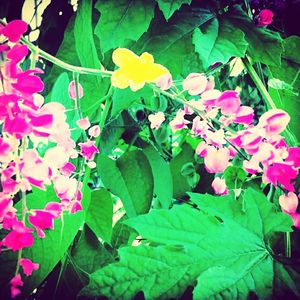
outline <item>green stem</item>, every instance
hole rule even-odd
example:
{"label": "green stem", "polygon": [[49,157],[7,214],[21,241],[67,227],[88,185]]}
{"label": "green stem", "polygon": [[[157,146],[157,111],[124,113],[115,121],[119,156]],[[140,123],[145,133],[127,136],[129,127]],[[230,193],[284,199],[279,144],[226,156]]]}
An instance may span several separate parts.
{"label": "green stem", "polygon": [[285,248],[285,255],[287,258],[291,258],[291,237],[290,232],[286,232],[285,234],[284,232]]}
{"label": "green stem", "polygon": [[267,105],[273,109],[275,109],[277,108],[271,97],[263,83],[255,70],[247,57],[243,58],[242,59],[242,60],[246,69],[248,72],[248,73],[257,87],[265,101]]}

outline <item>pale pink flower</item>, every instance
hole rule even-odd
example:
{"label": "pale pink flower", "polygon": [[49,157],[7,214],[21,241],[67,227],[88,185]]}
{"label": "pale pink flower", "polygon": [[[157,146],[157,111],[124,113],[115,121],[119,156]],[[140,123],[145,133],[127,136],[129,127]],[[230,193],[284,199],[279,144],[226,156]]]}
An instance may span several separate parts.
{"label": "pale pink flower", "polygon": [[292,214],[296,212],[299,200],[296,194],[292,192],[290,192],[286,195],[281,195],[279,198],[279,203],[283,211],[288,214]]}
{"label": "pale pink flower", "polygon": [[202,136],[208,131],[208,127],[207,122],[203,121],[199,116],[196,116],[193,120],[192,131],[194,132],[195,136]]}
{"label": "pale pink flower", "polygon": [[65,151],[64,147],[60,146],[55,146],[53,147],[48,149],[45,154],[44,157],[44,162],[52,169],[57,169],[62,167],[68,162],[69,158],[69,156]]}
{"label": "pale pink flower", "polygon": [[21,258],[19,262],[19,264],[23,269],[24,274],[28,276],[30,276],[34,270],[38,270],[39,268],[39,264],[35,263],[34,263],[29,259],[25,258]]}
{"label": "pale pink flower", "polygon": [[[71,81],[68,88],[69,96],[71,99],[76,100],[76,85],[74,80],[72,81]],[[83,88],[79,82],[78,83],[78,99],[81,99],[83,96]]]}
{"label": "pale pink flower", "polygon": [[80,129],[84,130],[88,129],[91,125],[88,117],[85,117],[85,118],[77,120],[76,123]]}
{"label": "pale pink flower", "polygon": [[254,118],[254,111],[251,107],[247,106],[240,106],[240,107],[236,113],[234,120],[235,123],[244,124],[248,125],[252,123]]}
{"label": "pale pink flower", "polygon": [[207,90],[201,94],[201,98],[203,102],[203,103],[207,108],[208,109],[212,109],[210,108],[216,106],[216,100],[220,97],[222,93],[218,90],[214,89],[210,90]]}
{"label": "pale pink flower", "polygon": [[158,78],[158,80],[156,81],[157,87],[158,85],[161,89],[162,90],[167,90],[171,88],[173,84],[172,78],[171,74],[167,73],[168,74],[165,74]]}
{"label": "pale pink flower", "polygon": [[225,148],[216,149],[215,147],[211,146],[210,146],[204,159],[204,163],[207,171],[210,173],[216,173],[223,172],[226,168],[228,165],[230,157],[230,153],[229,149]]}
{"label": "pale pink flower", "polygon": [[228,194],[228,190],[226,185],[225,180],[218,177],[217,177],[213,180],[212,184],[212,188],[213,188],[215,193],[219,195],[224,195]]}
{"label": "pale pink flower", "polygon": [[171,129],[174,131],[176,131],[183,128],[187,128],[187,126],[186,125],[190,122],[184,119],[185,114],[184,110],[180,110],[182,109],[178,110],[175,117],[170,123]]}
{"label": "pale pink flower", "polygon": [[201,157],[205,157],[206,156],[208,151],[210,150],[211,146],[207,145],[204,141],[201,141],[198,145],[196,149],[195,150],[196,154]]}
{"label": "pale pink flower", "polygon": [[92,137],[98,137],[100,134],[100,127],[97,125],[96,125],[92,127],[90,129],[89,127],[88,134]]}
{"label": "pale pink flower", "polygon": [[149,122],[150,120],[150,127],[153,129],[158,129],[165,120],[165,116],[163,112],[158,112],[154,114],[150,114],[148,117]]}
{"label": "pale pink flower", "polygon": [[205,75],[201,73],[192,73],[188,75],[183,82],[183,89],[189,91],[187,92],[191,95],[198,95],[204,92],[207,88],[208,81]]}

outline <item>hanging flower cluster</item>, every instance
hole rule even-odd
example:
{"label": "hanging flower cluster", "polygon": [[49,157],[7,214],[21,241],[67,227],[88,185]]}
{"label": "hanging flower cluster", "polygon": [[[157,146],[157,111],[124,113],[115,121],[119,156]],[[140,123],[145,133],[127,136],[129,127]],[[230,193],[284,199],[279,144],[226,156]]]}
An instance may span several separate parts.
{"label": "hanging flower cluster", "polygon": [[[64,211],[72,213],[82,209],[81,203],[82,195],[81,190],[82,184],[74,177],[75,165],[68,160],[78,157],[78,153],[90,162],[93,158],[95,153],[99,153],[94,141],[89,140],[79,144],[80,150],[76,151],[76,145],[71,136],[71,131],[68,124],[65,107],[61,104],[52,102],[44,104],[44,98],[38,93],[43,91],[44,85],[41,79],[35,74],[41,74],[42,70],[35,68],[23,71],[20,66],[20,62],[28,55],[28,47],[19,43],[20,36],[27,30],[27,24],[19,19],[0,27],[0,36],[1,42],[0,51],[1,65],[0,74],[1,78],[0,95],[0,124],[2,128],[0,139],[0,167],[1,181],[0,204],[0,226],[8,232],[0,242],[0,249],[9,249],[13,251],[20,251],[15,276],[10,280],[12,297],[17,296],[23,283],[20,271],[21,266],[24,275],[29,276],[33,271],[38,269],[39,265],[26,258],[22,257],[22,249],[33,246],[35,240],[34,233],[40,238],[44,238],[47,230],[54,228],[54,220],[61,217]],[[26,209],[26,193],[34,187],[45,190],[48,185],[52,185],[60,202],[50,202],[42,209]],[[22,214],[19,218],[12,200],[18,197],[22,200]],[[48,148],[43,156],[39,155],[38,146],[41,142],[48,146],[49,141],[53,146]],[[89,129],[91,137],[99,136],[99,128],[93,127]],[[70,96],[73,93],[71,85]],[[83,93],[81,88],[79,93]]]}
{"label": "hanging flower cluster", "polygon": [[[183,90],[187,91],[189,95],[195,98],[185,102],[184,108],[178,110],[175,117],[169,124],[174,132],[184,128],[191,128],[192,134],[202,139],[195,151],[199,156],[204,158],[204,163],[208,173],[222,173],[230,165],[233,158],[239,153],[244,158],[243,167],[250,175],[261,173],[263,183],[278,186],[290,193],[286,196],[282,196],[280,202],[283,211],[291,215],[295,226],[300,227],[300,214],[296,212],[299,199],[295,193],[295,183],[300,166],[300,148],[294,147],[288,147],[282,135],[290,120],[290,116],[284,111],[280,109],[272,109],[262,115],[256,125],[253,124],[254,118],[254,110],[248,106],[243,106],[237,92],[232,90],[222,92],[214,88],[214,81],[212,77],[207,78],[204,74],[192,73],[186,77],[182,84]],[[224,195],[228,193],[224,178],[217,177],[213,182],[212,186],[216,194]],[[160,112],[149,116],[152,128],[159,128],[165,116]],[[164,91],[166,83],[171,81],[165,77],[157,79],[157,85]],[[242,130],[235,131],[236,127],[244,126]],[[189,115],[194,117],[191,122],[191,117],[185,118]],[[168,83],[168,89],[173,85]]]}

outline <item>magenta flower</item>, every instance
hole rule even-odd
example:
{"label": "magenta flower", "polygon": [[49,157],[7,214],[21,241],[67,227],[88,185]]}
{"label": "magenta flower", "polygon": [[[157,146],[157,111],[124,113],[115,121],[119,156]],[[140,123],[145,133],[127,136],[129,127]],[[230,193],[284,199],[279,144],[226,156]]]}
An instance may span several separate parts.
{"label": "magenta flower", "polygon": [[88,160],[93,160],[95,154],[100,152],[99,151],[98,149],[95,145],[95,141],[88,141],[84,143],[79,143],[80,148],[80,152],[82,156],[86,158]]}
{"label": "magenta flower", "polygon": [[5,198],[0,200],[0,222],[1,224],[8,213],[12,213],[14,214],[16,210],[17,209],[13,208],[13,202],[11,198]]}
{"label": "magenta flower", "polygon": [[21,293],[21,290],[17,287],[19,287],[23,286],[23,282],[19,273],[17,274],[12,278],[10,282],[11,288],[11,297],[14,298]]}
{"label": "magenta flower", "polygon": [[273,22],[273,18],[274,14],[271,10],[267,9],[262,9],[259,14],[256,18],[257,24],[257,26],[263,27],[267,26]]}
{"label": "magenta flower", "polygon": [[24,58],[25,58],[28,53],[28,47],[25,45],[21,45],[17,44],[7,52],[7,58],[13,61],[17,64],[18,63]]}
{"label": "magenta flower", "polygon": [[14,43],[19,41],[20,38],[22,34],[24,34],[27,30],[28,26],[27,25],[24,21],[20,20],[14,20],[10,22],[1,30],[1,32],[0,33],[7,37],[9,40],[9,41]]}
{"label": "magenta flower", "polygon": [[45,236],[44,229],[53,229],[54,227],[54,216],[52,213],[45,210],[36,210],[32,211],[33,215],[28,216],[28,221],[31,225],[35,227],[37,231],[37,235],[41,238],[44,238]]}
{"label": "magenta flower", "polygon": [[34,270],[38,270],[39,268],[39,264],[35,263],[34,263],[29,259],[25,258],[21,258],[19,262],[19,264],[23,269],[24,274],[28,276],[30,276]]}
{"label": "magenta flower", "polygon": [[254,118],[254,111],[251,107],[247,106],[240,106],[237,112],[236,113],[234,120],[234,122],[240,124],[244,124],[248,125],[252,123]]}
{"label": "magenta flower", "polygon": [[216,106],[220,108],[222,113],[222,114],[229,115],[236,114],[240,108],[241,102],[237,92],[232,90],[230,90],[223,92],[216,100]]}
{"label": "magenta flower", "polygon": [[295,168],[299,168],[300,166],[300,148],[298,147],[290,147],[288,150],[288,157],[284,160],[287,162],[292,164]]}
{"label": "magenta flower", "polygon": [[30,94],[37,93],[43,91],[44,87],[44,85],[41,79],[33,74],[34,73],[40,73],[39,71],[35,70],[30,70],[23,72],[16,75],[17,82],[12,84],[13,87],[18,90],[22,93],[26,94]]}

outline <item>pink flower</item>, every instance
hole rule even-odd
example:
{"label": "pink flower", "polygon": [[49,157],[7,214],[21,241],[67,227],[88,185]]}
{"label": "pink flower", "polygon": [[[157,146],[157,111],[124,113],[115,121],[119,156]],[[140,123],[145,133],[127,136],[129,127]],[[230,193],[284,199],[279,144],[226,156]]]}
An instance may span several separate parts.
{"label": "pink flower", "polygon": [[206,109],[211,109],[211,107],[216,106],[216,100],[220,97],[222,93],[218,90],[214,89],[210,90],[207,90],[201,94],[201,99],[203,100],[203,104],[208,108]]}
{"label": "pink flower", "polygon": [[54,216],[52,213],[45,210],[35,210],[31,212],[34,214],[29,216],[28,217],[28,222],[35,227],[37,231],[37,235],[41,238],[44,238],[45,236],[44,229],[53,229],[54,227]]}
{"label": "pink flower", "polygon": [[22,222],[18,221],[14,221],[13,224],[13,230],[9,233],[6,236],[2,241],[2,244],[8,248],[14,251],[17,251],[26,247],[30,247],[32,246],[34,242],[34,238],[32,234],[33,229],[26,227]]}
{"label": "pink flower", "polygon": [[80,152],[82,156],[86,158],[88,160],[93,160],[95,154],[100,152],[99,151],[98,149],[95,145],[95,141],[88,141],[84,143],[79,143],[80,148]]}
{"label": "pink flower", "polygon": [[43,91],[44,87],[44,83],[42,81],[38,76],[32,75],[32,73],[36,73],[36,70],[30,70],[22,72],[16,75],[17,81],[17,82],[12,84],[13,87],[23,93],[28,94],[32,94]]}
{"label": "pink flower", "polygon": [[195,150],[196,154],[201,157],[205,157],[211,146],[207,145],[204,141],[201,141],[198,145],[196,149]]}
{"label": "pink flower", "polygon": [[188,90],[188,93],[191,95],[198,95],[202,93],[206,90],[208,83],[208,81],[205,75],[201,73],[190,73],[183,82],[183,88],[184,90]]}
{"label": "pink flower", "polygon": [[91,125],[88,117],[85,117],[85,118],[77,120],[76,123],[80,129],[84,130],[88,129]]}
{"label": "pink flower", "polygon": [[287,162],[292,163],[295,168],[299,168],[300,166],[300,148],[298,147],[292,147],[288,149],[288,157],[284,160]]}
{"label": "pink flower", "polygon": [[53,171],[53,169],[57,169],[62,167],[68,162],[69,158],[69,156],[65,151],[64,147],[60,146],[54,146],[56,147],[49,148],[46,152],[44,156],[44,161]]}
{"label": "pink flower", "polygon": [[281,195],[279,198],[279,203],[283,211],[288,214],[292,214],[296,212],[298,204],[298,198],[296,194],[292,192],[290,192],[286,195]]}
{"label": "pink flower", "polygon": [[9,154],[12,149],[11,150],[11,146],[7,143],[0,137],[0,162],[4,162],[6,161]]}
{"label": "pink flower", "polygon": [[236,117],[235,115],[234,121],[235,123],[244,124],[248,125],[252,123],[254,118],[254,111],[251,107],[247,106],[240,106],[237,112],[236,113]]}
{"label": "pink flower", "polygon": [[228,190],[226,185],[225,180],[218,177],[217,177],[213,180],[212,184],[212,188],[213,188],[215,193],[219,195],[224,195],[228,194]]}
{"label": "pink flower", "polygon": [[73,172],[74,172],[76,168],[75,165],[69,162],[68,161],[65,165],[60,168],[60,172],[61,170],[62,175],[67,176],[68,176]]}
{"label": "pink flower", "polygon": [[18,114],[11,119],[7,117],[4,123],[4,131],[5,131],[16,138],[20,140],[25,136],[30,134],[32,127],[26,119],[26,115],[22,114]]}
{"label": "pink flower", "polygon": [[26,23],[24,21],[20,20],[14,20],[10,22],[2,29],[1,34],[5,35],[10,41],[11,42],[18,42],[22,34],[26,32],[28,27]]}
{"label": "pink flower", "polygon": [[292,192],[294,191],[294,187],[291,181],[297,178],[298,173],[299,172],[289,165],[282,163],[274,163],[271,165],[266,167],[266,168],[263,175],[263,179],[264,183],[270,183],[270,182],[276,187],[278,183],[282,185],[285,189]]}
{"label": "pink flower", "polygon": [[23,286],[23,282],[19,273],[17,274],[12,278],[10,282],[11,288],[11,297],[14,298],[21,293],[20,289],[17,287]]}
{"label": "pink flower", "polygon": [[98,137],[100,134],[100,127],[97,125],[96,125],[92,127],[88,130],[88,134],[92,137]]}
{"label": "pink flower", "polygon": [[272,109],[266,112],[260,117],[258,126],[265,128],[266,132],[268,135],[272,135],[279,134],[284,131],[290,120],[290,116],[284,111],[280,109]]}
{"label": "pink flower", "polygon": [[184,119],[185,112],[184,111],[180,109],[176,114],[175,118],[170,122],[170,125],[173,131],[175,131],[183,128],[187,128],[186,124],[187,124],[190,122]]}
{"label": "pink flower", "polygon": [[7,58],[13,61],[15,62],[13,63],[19,63],[28,53],[28,47],[25,45],[21,45],[17,44],[7,52]]}
{"label": "pink flower", "polygon": [[55,192],[60,199],[68,202],[74,199],[75,199],[77,190],[78,182],[75,178],[70,178],[63,176],[58,176],[53,179]]}
{"label": "pink flower", "polygon": [[13,202],[11,198],[3,198],[5,199],[0,199],[0,223],[2,223],[4,218],[5,218],[8,213],[12,213],[14,214],[16,210],[17,209],[13,208]]}
{"label": "pink flower", "polygon": [[[74,80],[70,82],[68,90],[69,94],[69,97],[74,100],[76,100],[76,85]],[[83,96],[83,88],[79,82],[78,83],[78,97],[80,100]]]}
{"label": "pink flower", "polygon": [[204,162],[207,172],[212,173],[216,173],[223,172],[226,168],[228,165],[230,157],[230,153],[229,149],[225,148],[216,149],[215,147],[210,146],[204,159]]}
{"label": "pink flower", "polygon": [[195,136],[202,136],[208,131],[208,127],[207,122],[200,120],[202,119],[198,116],[196,116],[193,120],[192,131],[194,132]]}
{"label": "pink flower", "polygon": [[262,9],[256,19],[257,23],[257,26],[266,26],[272,23],[273,22],[273,18],[274,14],[271,10],[267,9]]}
{"label": "pink flower", "polygon": [[173,84],[172,77],[169,73],[167,74],[165,74],[158,78],[158,80],[156,82],[157,86],[161,88],[163,90],[167,90],[171,88]]}
{"label": "pink flower", "polygon": [[216,106],[219,107],[220,107],[222,114],[229,115],[237,113],[240,107],[241,102],[237,92],[232,90],[229,90],[222,93],[219,98],[216,99]]}
{"label": "pink flower", "polygon": [[38,270],[39,268],[39,264],[35,263],[34,263],[29,259],[25,258],[21,258],[19,262],[19,264],[23,269],[24,274],[28,276],[30,276],[34,270]]}
{"label": "pink flower", "polygon": [[150,127],[153,129],[158,129],[165,120],[165,116],[163,112],[158,112],[154,114],[150,114],[148,117],[149,122],[150,120]]}

